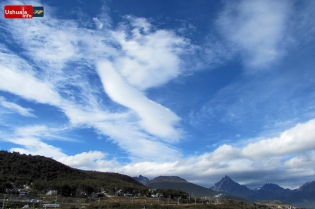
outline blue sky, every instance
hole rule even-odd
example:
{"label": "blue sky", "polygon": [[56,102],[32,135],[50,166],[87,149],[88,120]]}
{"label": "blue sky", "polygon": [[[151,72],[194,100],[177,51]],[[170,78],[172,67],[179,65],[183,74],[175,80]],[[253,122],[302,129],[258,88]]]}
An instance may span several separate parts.
{"label": "blue sky", "polygon": [[123,173],[132,176],[142,175],[151,178],[161,175],[176,175],[203,186],[209,187],[226,175],[239,182],[253,188],[269,183],[276,183],[283,187],[295,188],[310,180],[314,180],[315,168],[315,30],[314,26],[315,6],[313,1],[154,1],[137,0],[132,2],[124,0],[106,1],[53,1],[1,1],[1,13],[6,4],[30,4],[36,6],[44,6],[45,14],[43,18],[23,19],[0,19],[0,149],[50,157],[70,166],[83,169]]}

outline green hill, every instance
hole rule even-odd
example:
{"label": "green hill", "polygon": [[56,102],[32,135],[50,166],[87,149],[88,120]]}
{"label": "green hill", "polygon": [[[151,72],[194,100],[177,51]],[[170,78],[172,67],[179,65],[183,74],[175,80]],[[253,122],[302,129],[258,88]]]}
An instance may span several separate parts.
{"label": "green hill", "polygon": [[21,154],[17,152],[12,153],[5,151],[0,151],[0,192],[4,192],[7,189],[21,188],[24,184],[30,185],[33,193],[41,193],[46,192],[49,190],[57,190],[59,194],[66,196],[71,196],[80,191],[88,194],[94,191],[104,190],[112,193],[116,190],[122,189],[123,192],[140,192],[148,189],[147,188],[129,176],[116,173],[89,171],[80,170],[72,168],[52,159],[41,156],[36,156]]}

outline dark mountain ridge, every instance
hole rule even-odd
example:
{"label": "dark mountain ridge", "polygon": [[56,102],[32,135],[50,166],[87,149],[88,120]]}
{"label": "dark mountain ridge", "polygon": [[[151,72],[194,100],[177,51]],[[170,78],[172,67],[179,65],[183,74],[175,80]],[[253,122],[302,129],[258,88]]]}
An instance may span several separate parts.
{"label": "dark mountain ridge", "polygon": [[219,194],[218,193],[212,190],[206,188],[186,181],[186,180],[176,176],[159,176],[148,182],[148,186],[155,189],[171,189],[180,190],[186,192],[192,196],[200,197],[205,196],[213,196],[217,194]]}
{"label": "dark mountain ridge", "polygon": [[11,189],[14,187],[21,188],[24,184],[32,185],[34,193],[35,191],[44,192],[51,189],[57,190],[64,193],[68,190],[68,192],[65,196],[72,194],[78,189],[83,190],[87,193],[102,189],[110,192],[114,192],[115,188],[130,191],[136,190],[140,191],[148,189],[140,183],[129,176],[116,173],[104,172],[88,171],[72,168],[54,160],[53,159],[41,156],[35,156],[23,154],[16,152],[11,153],[6,151],[0,151],[0,192],[2,192],[6,189]]}
{"label": "dark mountain ridge", "polygon": [[165,182],[170,182],[185,183],[189,183],[186,180],[177,176],[161,176],[157,177],[150,181],[150,183]]}

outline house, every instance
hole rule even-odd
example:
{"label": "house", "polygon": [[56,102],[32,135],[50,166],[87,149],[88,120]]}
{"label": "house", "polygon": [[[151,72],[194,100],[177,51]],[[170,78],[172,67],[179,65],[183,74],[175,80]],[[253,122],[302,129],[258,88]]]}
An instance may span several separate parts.
{"label": "house", "polygon": [[163,193],[156,193],[155,195],[151,195],[152,198],[157,198],[164,197]]}
{"label": "house", "polygon": [[115,193],[116,196],[122,196],[122,189],[121,189],[116,192]]}
{"label": "house", "polygon": [[50,195],[57,195],[57,190],[50,190],[45,194]]}
{"label": "house", "polygon": [[24,189],[18,189],[19,193],[19,196],[22,197],[28,194],[28,192]]}

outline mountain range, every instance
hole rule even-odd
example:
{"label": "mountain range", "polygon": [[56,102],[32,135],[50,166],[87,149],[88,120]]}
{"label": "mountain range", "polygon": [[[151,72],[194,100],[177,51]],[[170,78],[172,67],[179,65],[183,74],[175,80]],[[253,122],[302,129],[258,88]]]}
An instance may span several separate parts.
{"label": "mountain range", "polygon": [[223,193],[227,195],[235,196],[252,201],[280,200],[294,205],[300,207],[315,207],[315,181],[308,182],[301,186],[297,189],[292,190],[283,188],[276,184],[270,183],[266,183],[261,187],[253,190],[232,180],[229,176],[225,176],[218,182],[208,189],[192,183],[188,182],[184,179],[177,176],[160,176],[155,178],[150,181],[149,179],[145,177],[140,175],[139,177],[132,177],[140,182],[144,182],[148,186],[152,188],[161,189],[175,189],[184,191],[190,194],[198,197],[207,196],[213,196],[219,193]]}
{"label": "mountain range", "polygon": [[223,178],[213,186],[209,188],[215,191],[228,193],[237,196],[247,199],[252,200],[258,201],[265,200],[281,200],[297,206],[304,207],[315,207],[315,181],[308,182],[301,186],[297,189],[292,190],[288,189],[284,189],[276,184],[268,183],[257,189],[253,190],[250,189],[245,186],[233,181],[230,177],[226,176]]}
{"label": "mountain range", "polygon": [[188,182],[186,180],[176,176],[159,176],[148,182],[147,185],[148,186],[152,188],[159,189],[172,189],[184,191],[193,196],[199,197],[206,196],[213,196],[219,193],[204,187]]}
{"label": "mountain range", "polygon": [[232,180],[230,177],[226,176],[209,188],[203,187],[189,182],[184,179],[177,176],[160,176],[150,180],[142,175],[133,178],[129,176],[116,173],[91,171],[86,171],[69,167],[50,158],[21,154],[17,152],[10,153],[6,151],[0,151],[0,193],[4,193],[8,189],[19,188],[26,184],[32,186],[34,192],[46,192],[50,189],[55,189],[64,196],[72,196],[76,192],[84,190],[87,193],[91,193],[96,190],[102,189],[112,193],[119,189],[124,192],[136,192],[145,193],[149,188],[181,190],[193,196],[199,197],[206,196],[213,196],[222,193],[234,195],[244,199],[257,201],[268,200],[281,200],[299,207],[315,207],[315,181],[311,181],[304,184],[298,188],[293,190],[283,188],[275,184],[268,183],[257,189],[252,190]]}

